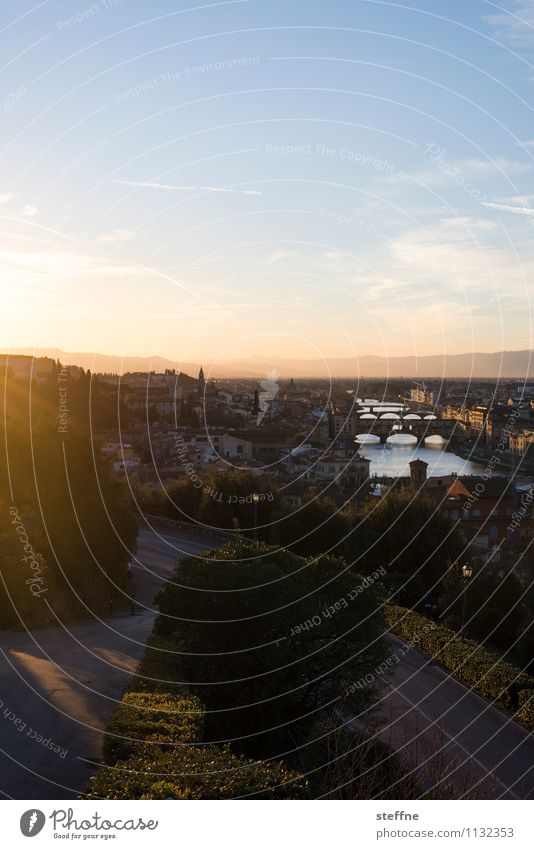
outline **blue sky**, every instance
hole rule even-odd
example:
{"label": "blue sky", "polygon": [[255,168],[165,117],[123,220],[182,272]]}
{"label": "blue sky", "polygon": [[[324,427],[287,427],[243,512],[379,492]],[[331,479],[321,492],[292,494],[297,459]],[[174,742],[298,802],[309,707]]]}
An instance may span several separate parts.
{"label": "blue sky", "polygon": [[68,350],[168,356],[183,361],[279,356],[325,358],[371,354],[387,356],[531,347],[530,299],[534,266],[534,1],[397,3],[360,0],[314,3],[255,0],[213,3],[112,0],[21,3],[0,11],[1,75],[0,273],[2,346],[55,346]]}

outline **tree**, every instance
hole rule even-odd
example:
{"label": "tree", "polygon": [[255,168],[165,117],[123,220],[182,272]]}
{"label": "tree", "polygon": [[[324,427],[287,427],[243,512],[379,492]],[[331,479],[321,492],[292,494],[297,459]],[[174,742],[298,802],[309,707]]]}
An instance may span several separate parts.
{"label": "tree", "polygon": [[257,416],[260,410],[259,401],[259,396],[258,389],[255,389],[254,393],[253,406],[252,411],[254,416]]}
{"label": "tree", "polygon": [[[522,601],[523,591],[520,580],[513,572],[499,574],[498,567],[489,565],[475,571],[470,581],[466,598],[466,634],[481,642],[487,642],[507,651],[523,633],[528,626],[529,619],[525,605]],[[452,567],[445,583],[442,597],[440,601],[440,610],[444,611],[444,621],[447,626],[458,631],[461,626],[465,587],[465,581],[458,567]]]}
{"label": "tree", "polygon": [[369,572],[381,565],[388,569],[388,583],[397,590],[399,603],[413,608],[426,603],[435,603],[440,595],[449,564],[455,562],[465,551],[465,545],[461,533],[430,499],[410,494],[389,494],[380,501],[369,506],[347,544],[346,558],[353,562],[357,571]]}
{"label": "tree", "polygon": [[[236,518],[245,535],[253,536],[255,532],[255,520],[257,516],[258,533],[261,538],[269,533],[278,500],[278,494],[270,481],[247,470],[233,470],[231,471],[214,471],[203,480],[202,493],[198,518],[204,525],[231,529]],[[256,493],[259,498],[255,506],[253,497]]]}
{"label": "tree", "polygon": [[110,595],[117,596],[126,585],[126,568],[130,552],[136,549],[137,526],[127,488],[115,478],[109,462],[103,459],[89,437],[83,418],[84,412],[77,402],[65,433],[58,430],[57,395],[52,402],[48,386],[33,386],[30,406],[30,384],[19,381],[6,386],[4,413],[0,419],[0,552],[0,565],[3,581],[0,585],[0,627],[20,627],[19,614],[28,627],[56,622],[44,601],[62,618],[72,619],[89,611],[107,611]]}
{"label": "tree", "polygon": [[309,560],[273,547],[232,543],[217,551],[181,561],[175,580],[168,583],[158,597],[161,612],[156,628],[160,636],[176,640],[183,648],[179,674],[190,690],[206,704],[206,739],[213,742],[230,741],[238,752],[256,757],[275,756],[305,740],[307,730],[323,709],[348,703],[357,710],[371,706],[372,688],[353,685],[367,676],[374,680],[374,671],[387,655],[381,606],[382,590],[375,582],[363,589],[360,577],[349,573],[343,562],[327,556]]}
{"label": "tree", "polygon": [[401,799],[422,798],[422,789],[416,776],[420,774],[421,768],[420,763],[414,764],[412,770],[408,768],[409,749],[403,746],[402,759],[395,750],[382,741],[361,731],[356,732],[340,726],[338,717],[334,715],[331,719],[316,724],[311,730],[309,743],[302,755],[301,769],[309,778],[313,798],[342,799]]}
{"label": "tree", "polygon": [[199,423],[198,416],[194,408],[194,406],[190,398],[186,398],[182,403],[180,407],[179,420],[179,424],[182,426],[188,426],[197,427]]}
{"label": "tree", "polygon": [[280,544],[301,555],[321,554],[325,552],[340,555],[343,550],[342,542],[349,530],[350,526],[347,519],[336,506],[334,502],[327,498],[316,498],[304,504],[297,510],[292,510],[282,517],[275,527],[276,541]]}

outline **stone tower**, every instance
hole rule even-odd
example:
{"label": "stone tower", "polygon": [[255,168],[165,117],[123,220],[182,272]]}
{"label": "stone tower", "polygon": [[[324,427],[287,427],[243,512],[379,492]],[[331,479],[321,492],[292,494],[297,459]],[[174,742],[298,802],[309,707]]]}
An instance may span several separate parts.
{"label": "stone tower", "polygon": [[428,464],[420,459],[415,459],[409,463],[411,484],[415,489],[419,489],[424,486],[427,476],[427,470]]}

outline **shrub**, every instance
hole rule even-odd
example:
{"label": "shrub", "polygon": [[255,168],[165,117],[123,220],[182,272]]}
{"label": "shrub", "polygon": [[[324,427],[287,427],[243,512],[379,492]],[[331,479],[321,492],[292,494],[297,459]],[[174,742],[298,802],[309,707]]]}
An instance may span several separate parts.
{"label": "shrub", "polygon": [[302,776],[286,768],[283,764],[248,760],[235,756],[227,746],[204,746],[199,744],[202,732],[203,707],[199,700],[187,692],[177,683],[177,643],[152,636],[143,659],[130,687],[110,716],[104,740],[103,753],[106,764],[92,777],[82,798],[129,799],[227,799],[248,796],[265,799],[308,798],[308,784]]}
{"label": "shrub", "polygon": [[461,641],[455,632],[405,608],[389,604],[386,608],[386,621],[392,630],[440,662],[451,672],[482,695],[507,708],[517,709],[519,691],[534,687],[534,679],[471,640]]}
{"label": "shrub", "polygon": [[179,680],[179,653],[177,641],[152,634],[148,642],[145,653],[137,672],[128,689],[132,691],[145,692],[175,692],[179,694],[184,693],[184,685]]}
{"label": "shrub", "polygon": [[300,757],[315,798],[340,799],[399,799],[420,798],[422,792],[415,777],[405,768],[403,751],[403,758],[388,745],[362,731],[351,731],[339,726],[339,720],[319,722],[312,727],[308,744],[302,751]]}
{"label": "shrub", "polygon": [[187,694],[182,696],[166,693],[153,693],[127,692],[112,713],[108,721],[103,747],[103,756],[106,764],[114,764],[131,756],[140,754],[142,748],[164,744],[171,745],[198,742],[201,732],[203,711],[201,703],[195,698]]}
{"label": "shrub", "polygon": [[527,689],[525,690],[521,690],[518,694],[519,709],[517,713],[517,718],[531,728],[534,728],[534,689]]}
{"label": "shrub", "polygon": [[[298,746],[306,736],[318,705],[331,702],[347,691],[351,683],[374,671],[388,656],[382,611],[383,592],[377,581],[368,582],[362,593],[364,577],[351,573],[344,562],[324,555],[308,560],[279,548],[233,542],[204,556],[181,559],[176,580],[168,582],[157,597],[161,613],[155,624],[155,633],[188,647],[179,660],[181,675],[206,705],[206,740],[234,740],[233,749],[249,757],[269,758]],[[372,706],[373,694],[368,688],[350,690],[351,709],[359,712]]]}
{"label": "shrub", "polygon": [[91,780],[83,798],[90,799],[213,799],[218,800],[245,797],[268,799],[291,799],[308,798],[307,783],[303,777],[287,769],[283,764],[275,762],[258,762],[237,757],[225,746],[190,747],[181,745],[170,751],[164,752],[160,749],[118,763],[113,767],[103,767]]}

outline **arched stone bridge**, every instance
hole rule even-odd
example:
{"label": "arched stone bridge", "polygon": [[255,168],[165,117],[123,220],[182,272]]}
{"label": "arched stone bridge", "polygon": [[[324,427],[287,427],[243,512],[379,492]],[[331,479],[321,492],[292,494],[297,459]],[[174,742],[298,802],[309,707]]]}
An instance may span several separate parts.
{"label": "arched stone bridge", "polygon": [[385,443],[390,436],[400,435],[412,436],[416,438],[418,442],[422,442],[427,436],[441,436],[446,442],[451,438],[455,424],[454,420],[432,419],[421,419],[401,418],[397,419],[381,418],[372,419],[360,417],[356,425],[358,435],[371,435],[379,437],[381,443]]}

